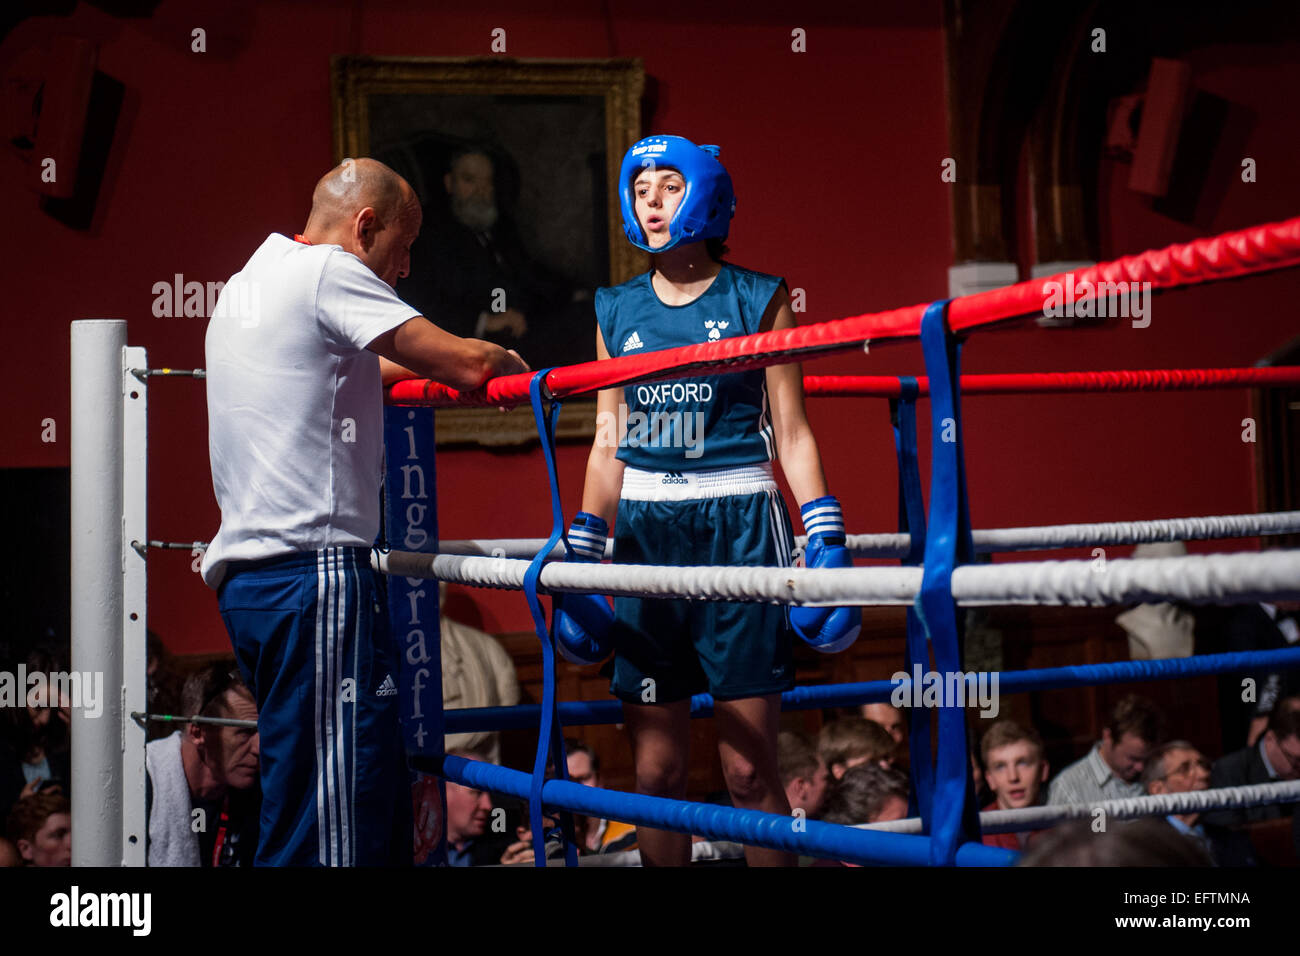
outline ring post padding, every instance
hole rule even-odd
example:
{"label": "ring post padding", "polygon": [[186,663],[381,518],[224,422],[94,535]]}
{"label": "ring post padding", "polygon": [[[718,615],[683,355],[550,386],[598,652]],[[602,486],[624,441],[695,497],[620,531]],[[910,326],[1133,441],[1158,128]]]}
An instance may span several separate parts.
{"label": "ring post padding", "polygon": [[[935,667],[940,675],[956,674],[961,669],[961,649],[956,606],[951,587],[952,571],[958,561],[969,561],[972,553],[969,516],[965,496],[959,404],[959,348],[947,325],[947,299],[930,304],[922,319],[921,335],[924,356],[931,384],[931,418],[932,446],[930,511],[921,591],[916,606],[933,650]],[[931,864],[953,866],[958,845],[965,840],[980,840],[968,759],[964,711],[953,701],[943,700],[938,712],[938,753],[930,819]]]}
{"label": "ring post padding", "polygon": [[[556,654],[537,591],[538,579],[547,558],[564,533],[564,519],[560,498],[554,451],[554,430],[561,403],[553,400],[548,416],[544,406],[541,392],[549,368],[534,374],[530,382],[530,398],[547,469],[551,495],[552,531],[544,546],[532,559],[524,578],[524,591],[543,650],[543,698],[537,748],[529,793],[529,811],[533,840],[534,862],[537,867],[546,867],[546,836],[543,819],[542,793],[549,754],[554,763],[554,772],[559,780],[567,780],[562,728],[558,715],[555,680]],[[566,811],[560,814],[567,866],[577,866],[576,842],[571,815]]]}
{"label": "ring post padding", "polygon": [[[384,595],[389,622],[391,656],[397,667],[396,677],[404,745],[408,754],[441,754],[445,749],[442,677],[439,588],[417,579],[414,585],[406,577],[381,575],[379,594]],[[424,553],[434,552],[438,549],[435,413],[433,409],[385,406],[383,418],[385,453],[384,514],[379,553],[390,545]],[[438,839],[420,865],[443,866],[446,859],[445,826],[438,827]],[[439,799],[445,808],[445,787],[439,779]]]}

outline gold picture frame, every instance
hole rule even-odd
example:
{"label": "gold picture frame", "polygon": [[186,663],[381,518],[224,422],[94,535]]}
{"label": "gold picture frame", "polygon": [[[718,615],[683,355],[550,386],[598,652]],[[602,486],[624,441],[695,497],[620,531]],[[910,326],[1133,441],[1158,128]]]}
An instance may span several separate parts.
{"label": "gold picture frame", "polygon": [[[522,324],[537,356],[518,348],[534,368],[594,359],[595,317],[589,300],[595,286],[621,283],[649,267],[646,255],[624,240],[616,181],[623,153],[639,136],[644,70],[640,59],[544,59],[334,56],[331,63],[335,163],[361,155],[382,159],[408,178],[425,208],[425,221],[413,252],[408,294],[399,281],[398,293],[456,335],[482,334],[486,311],[473,303],[486,291],[467,276],[495,275],[497,300],[505,302],[504,285],[521,288],[514,301],[528,301],[534,318]],[[449,170],[468,152],[485,154],[494,191],[491,233],[510,236],[490,244],[489,272],[456,256],[480,257],[480,251],[457,236],[474,234],[460,215]],[[513,446],[537,439],[531,411],[525,406],[504,414],[494,409],[462,408],[440,409],[437,418],[438,445]],[[557,438],[590,440],[595,434],[595,396],[566,403],[557,426]],[[494,332],[501,344],[512,345],[513,328]],[[513,269],[508,283],[498,277],[507,266]]]}

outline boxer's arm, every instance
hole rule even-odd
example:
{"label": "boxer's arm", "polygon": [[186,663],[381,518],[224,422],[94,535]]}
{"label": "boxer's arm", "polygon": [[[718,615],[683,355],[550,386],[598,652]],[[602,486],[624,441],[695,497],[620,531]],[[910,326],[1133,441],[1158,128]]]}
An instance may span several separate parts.
{"label": "boxer's arm", "polygon": [[[624,463],[615,457],[622,437],[618,430],[620,421],[619,408],[624,393],[621,388],[601,390],[598,394],[596,435],[589,457],[582,501],[582,510],[600,516],[612,528],[615,522],[622,484]],[[610,358],[599,327],[596,334],[597,360]]]}
{"label": "boxer's arm", "polygon": [[[796,502],[805,503],[828,494],[818,446],[805,414],[801,364],[794,363],[767,367],[766,381],[779,460]],[[760,326],[762,332],[791,328],[797,325],[783,285],[777,290],[767,308]]]}
{"label": "boxer's arm", "polygon": [[421,377],[415,372],[380,355],[379,359],[382,383],[385,387],[403,379],[417,379]]}
{"label": "boxer's arm", "polygon": [[462,338],[449,333],[422,317],[415,317],[371,341],[366,347],[398,367],[385,370],[399,378],[411,375],[430,379],[463,391],[480,388],[488,379],[503,375],[527,372],[529,368],[516,353],[482,340]]}

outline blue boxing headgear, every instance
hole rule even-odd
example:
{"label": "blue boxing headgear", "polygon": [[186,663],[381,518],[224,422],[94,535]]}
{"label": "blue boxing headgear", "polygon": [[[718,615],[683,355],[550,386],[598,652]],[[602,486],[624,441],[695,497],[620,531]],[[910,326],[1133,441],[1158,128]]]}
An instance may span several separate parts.
{"label": "blue boxing headgear", "polygon": [[[662,135],[644,138],[632,146],[624,158],[620,173],[620,195],[625,234],[632,244],[648,252],[665,252],[680,243],[727,237],[736,202],[731,179],[727,171],[717,158],[719,146],[699,146],[680,136]],[[651,167],[676,169],[686,182],[684,194],[669,224],[669,241],[658,249],[649,246],[636,214],[633,184],[642,170]]]}

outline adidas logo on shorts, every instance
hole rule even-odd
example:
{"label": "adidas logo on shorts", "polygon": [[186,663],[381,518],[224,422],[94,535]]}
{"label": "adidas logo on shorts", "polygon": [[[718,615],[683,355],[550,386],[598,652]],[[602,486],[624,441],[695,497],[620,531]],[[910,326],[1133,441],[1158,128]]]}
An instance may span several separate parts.
{"label": "adidas logo on shorts", "polygon": [[643,348],[643,343],[639,336],[638,332],[634,331],[625,341],[622,347],[622,352],[626,352],[638,349]]}
{"label": "adidas logo on shorts", "polygon": [[376,696],[381,697],[393,696],[397,695],[397,689],[394,681],[390,674],[388,674],[376,692]]}
{"label": "adidas logo on shorts", "polygon": [[665,485],[676,484],[687,484],[690,482],[686,479],[681,472],[673,471],[668,471],[664,476],[660,482]]}

